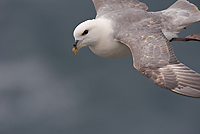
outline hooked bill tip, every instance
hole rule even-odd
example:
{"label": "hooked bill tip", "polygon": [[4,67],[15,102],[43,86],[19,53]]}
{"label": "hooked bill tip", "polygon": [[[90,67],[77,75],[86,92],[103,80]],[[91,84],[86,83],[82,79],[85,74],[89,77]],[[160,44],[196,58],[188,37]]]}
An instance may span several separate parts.
{"label": "hooked bill tip", "polygon": [[75,55],[76,55],[78,50],[74,47],[72,50],[72,51],[74,54]]}

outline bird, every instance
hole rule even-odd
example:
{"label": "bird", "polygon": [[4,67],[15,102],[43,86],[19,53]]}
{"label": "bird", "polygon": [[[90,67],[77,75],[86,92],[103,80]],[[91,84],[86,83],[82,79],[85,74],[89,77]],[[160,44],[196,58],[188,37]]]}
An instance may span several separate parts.
{"label": "bird", "polygon": [[200,74],[191,69],[179,61],[175,56],[172,45],[170,43],[171,39],[178,37],[178,33],[192,23],[200,21],[200,11],[195,5],[186,0],[178,0],[168,8],[164,10],[155,12],[147,12],[148,8],[146,4],[136,0],[92,0],[96,10],[97,14],[95,18],[90,20],[87,20],[79,24],[74,30],[73,35],[75,39],[75,43],[72,50],[75,55],[80,48],[88,46],[93,53],[104,58],[118,58],[132,55],[133,63],[134,68],[153,81],[156,85],[160,87],[188,97],[200,98]]}

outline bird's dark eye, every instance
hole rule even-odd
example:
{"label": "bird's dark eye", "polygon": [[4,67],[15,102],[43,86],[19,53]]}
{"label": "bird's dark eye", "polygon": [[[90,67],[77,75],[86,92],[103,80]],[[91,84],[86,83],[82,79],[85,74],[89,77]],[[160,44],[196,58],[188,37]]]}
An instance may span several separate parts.
{"label": "bird's dark eye", "polygon": [[90,31],[86,30],[81,34],[84,35],[88,34],[88,32]]}

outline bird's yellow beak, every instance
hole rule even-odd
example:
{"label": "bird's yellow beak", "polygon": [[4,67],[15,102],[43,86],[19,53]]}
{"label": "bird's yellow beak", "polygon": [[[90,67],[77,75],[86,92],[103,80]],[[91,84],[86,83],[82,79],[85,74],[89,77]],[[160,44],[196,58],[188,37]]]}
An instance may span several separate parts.
{"label": "bird's yellow beak", "polygon": [[75,55],[76,55],[79,49],[82,48],[82,42],[81,44],[82,40],[76,40],[74,46],[73,44],[74,48],[73,47],[72,51],[74,54]]}

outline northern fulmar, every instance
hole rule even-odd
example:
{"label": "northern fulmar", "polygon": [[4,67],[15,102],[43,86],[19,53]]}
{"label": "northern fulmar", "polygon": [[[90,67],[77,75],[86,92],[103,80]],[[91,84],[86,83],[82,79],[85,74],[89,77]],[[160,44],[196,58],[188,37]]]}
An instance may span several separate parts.
{"label": "northern fulmar", "polygon": [[107,58],[118,58],[132,55],[133,59],[133,66],[144,75],[154,82],[157,85],[161,87],[186,96],[195,97],[200,98],[200,75],[183,64],[176,58],[170,41],[172,38],[176,38],[178,33],[187,26],[195,22],[200,21],[200,12],[196,6],[186,0],[178,0],[171,6],[168,9],[156,12],[147,12],[148,7],[143,3],[136,0],[93,0],[94,5],[97,12],[97,15],[95,19],[85,21],[77,26],[74,31],[75,44],[72,50],[75,55],[81,47],[89,46],[92,52],[99,56]]}

